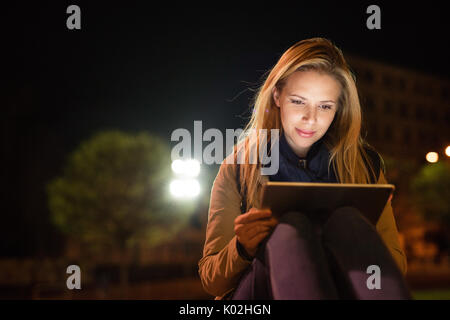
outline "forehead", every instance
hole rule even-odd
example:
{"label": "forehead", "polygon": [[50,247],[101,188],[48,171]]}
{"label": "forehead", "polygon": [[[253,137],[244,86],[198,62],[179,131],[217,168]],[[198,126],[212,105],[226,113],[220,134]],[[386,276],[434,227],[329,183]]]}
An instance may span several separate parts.
{"label": "forehead", "polygon": [[320,100],[336,99],[339,95],[341,87],[338,81],[333,77],[327,74],[314,71],[296,71],[288,77],[285,87],[286,91],[286,94],[297,94],[309,99]]}

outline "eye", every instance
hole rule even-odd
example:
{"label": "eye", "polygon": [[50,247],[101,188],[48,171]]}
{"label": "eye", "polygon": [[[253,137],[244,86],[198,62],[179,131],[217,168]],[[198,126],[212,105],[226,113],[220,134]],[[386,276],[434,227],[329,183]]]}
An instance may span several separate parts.
{"label": "eye", "polygon": [[322,105],[321,108],[324,109],[331,109],[331,106],[329,105]]}
{"label": "eye", "polygon": [[300,100],[291,99],[291,102],[295,104],[302,105],[300,104],[304,104],[304,102]]}

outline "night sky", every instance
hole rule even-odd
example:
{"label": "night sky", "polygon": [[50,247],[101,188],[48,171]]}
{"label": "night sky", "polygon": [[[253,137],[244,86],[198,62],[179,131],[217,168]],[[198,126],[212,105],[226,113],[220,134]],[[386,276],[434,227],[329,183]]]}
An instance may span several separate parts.
{"label": "night sky", "polygon": [[[2,74],[5,82],[2,87],[3,179],[6,189],[4,193],[0,256],[43,254],[59,250],[52,245],[59,236],[49,226],[44,184],[60,173],[66,156],[80,142],[99,130],[112,128],[133,131],[145,130],[158,135],[170,143],[170,133],[177,128],[193,129],[193,120],[203,120],[203,130],[210,128],[237,128],[244,126],[250,101],[262,75],[275,64],[284,51],[299,40],[319,36],[328,38],[346,52],[440,76],[450,78],[448,35],[449,28],[443,3],[427,6],[427,2],[406,2],[395,6],[376,2],[381,8],[381,30],[367,30],[366,25],[368,1],[357,5],[334,1],[305,5],[304,1],[282,4],[275,2],[212,2],[208,4],[188,2],[163,2],[162,6],[153,2],[95,2],[34,1],[33,4],[22,4],[2,8],[1,28],[2,32]],[[67,30],[66,25],[66,7],[75,3],[81,7],[81,30]]]}

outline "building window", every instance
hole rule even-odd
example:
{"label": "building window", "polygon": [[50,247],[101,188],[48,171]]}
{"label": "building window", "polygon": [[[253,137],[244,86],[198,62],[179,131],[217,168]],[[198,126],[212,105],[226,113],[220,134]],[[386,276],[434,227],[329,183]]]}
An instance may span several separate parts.
{"label": "building window", "polygon": [[420,130],[419,135],[420,142],[425,143],[427,142],[427,136],[424,130]]}
{"label": "building window", "polygon": [[387,88],[392,88],[392,85],[393,81],[392,77],[386,74],[382,76],[383,85]]}
{"label": "building window", "polygon": [[428,84],[423,87],[423,92],[426,97],[431,97],[433,93],[433,88],[431,84]]}
{"label": "building window", "polygon": [[389,100],[385,100],[384,105],[384,110],[385,114],[389,114],[393,113],[393,103]]}
{"label": "building window", "polygon": [[408,144],[410,144],[411,140],[411,132],[409,128],[405,128],[403,132],[403,143]]}
{"label": "building window", "polygon": [[445,86],[441,87],[441,99],[446,102],[450,100],[449,97],[450,97],[449,92],[449,88]]}
{"label": "building window", "polygon": [[400,109],[399,107],[400,115],[400,116],[404,118],[408,118],[409,114],[408,113],[408,109],[405,103],[401,102],[403,103],[400,103]]}
{"label": "building window", "polygon": [[423,89],[422,85],[418,82],[416,82],[414,86],[414,93],[419,94],[423,94]]}
{"label": "building window", "polygon": [[438,115],[437,117],[436,111],[432,111],[435,109],[431,108],[429,112],[430,119],[434,124],[438,124],[436,123],[440,120],[438,120]]}
{"label": "building window", "polygon": [[399,78],[398,81],[398,89],[401,91],[405,91],[406,87],[406,82],[404,78]]}
{"label": "building window", "polygon": [[417,107],[416,105],[416,120],[421,121],[419,120],[423,120],[424,114],[423,106],[422,105],[418,105]]}
{"label": "building window", "polygon": [[390,125],[387,125],[385,128],[385,137],[387,140],[391,140],[393,136],[393,134],[392,129]]}

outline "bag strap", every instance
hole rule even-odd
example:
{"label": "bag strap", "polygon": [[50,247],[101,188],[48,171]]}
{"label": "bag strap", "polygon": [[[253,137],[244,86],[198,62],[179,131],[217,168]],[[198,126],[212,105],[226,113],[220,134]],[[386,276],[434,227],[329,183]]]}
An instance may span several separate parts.
{"label": "bag strap", "polygon": [[[382,170],[384,175],[386,174],[386,170],[384,162],[381,156],[375,149],[371,147],[366,145],[366,146],[365,150],[369,157],[370,157],[371,163],[375,173],[374,177],[371,173],[371,181],[372,185],[377,183],[380,176],[380,171]],[[367,166],[367,162],[365,160],[366,164]]]}
{"label": "bag strap", "polygon": [[247,199],[246,195],[247,191],[245,184],[244,187],[244,191],[242,195],[241,191],[240,174],[240,164],[237,163],[236,166],[236,179],[238,191],[241,197],[241,203],[240,207],[241,213],[242,214],[247,212]]}

